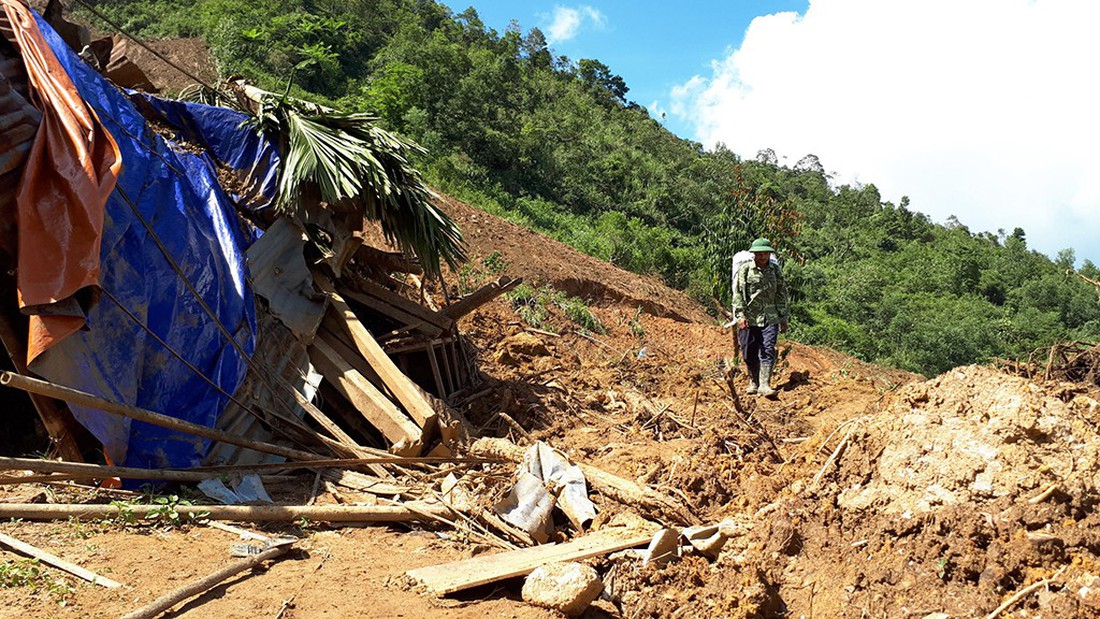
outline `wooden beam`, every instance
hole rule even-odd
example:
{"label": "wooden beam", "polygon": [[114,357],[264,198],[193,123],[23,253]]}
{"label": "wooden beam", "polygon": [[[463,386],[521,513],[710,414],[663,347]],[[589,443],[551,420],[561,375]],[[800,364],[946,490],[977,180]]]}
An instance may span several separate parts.
{"label": "wooden beam", "polygon": [[514,278],[503,276],[498,279],[483,286],[474,292],[443,308],[440,313],[452,319],[457,320],[500,295],[513,289],[523,282],[522,278]]}
{"label": "wooden beam", "polygon": [[389,271],[414,274],[419,275],[423,273],[423,269],[417,262],[407,259],[402,252],[387,252],[363,243],[358,247],[355,254],[356,261],[363,262],[378,266]]}
{"label": "wooden beam", "polygon": [[371,425],[378,429],[394,446],[394,453],[401,455],[418,455],[423,447],[422,439],[423,428],[418,426],[360,373],[352,367],[322,339],[317,338],[310,348],[311,360],[329,382],[339,390],[341,394],[359,410]]}
{"label": "wooden beam", "polygon": [[63,559],[43,550],[4,534],[0,532],[0,544],[37,559],[42,562],[50,565],[93,583],[108,588],[118,588],[121,584]]}
{"label": "wooden beam", "polygon": [[369,305],[368,299],[373,297],[375,305],[379,301],[386,303],[387,310],[378,310],[384,313],[395,309],[438,328],[442,331],[450,331],[454,321],[450,317],[434,312],[418,303],[364,278],[355,281],[355,290],[339,289],[341,294],[354,301]]}
{"label": "wooden beam", "polygon": [[552,562],[577,561],[646,544],[651,540],[657,528],[656,524],[652,530],[628,529],[609,529],[589,534],[568,543],[544,545],[499,553],[478,556],[474,558],[406,571],[407,575],[418,580],[436,595],[444,595],[509,578],[528,574],[541,565]]}
{"label": "wooden beam", "polygon": [[341,322],[336,316],[328,314],[323,322],[322,327],[319,331],[317,337],[321,339],[330,347],[346,362],[377,386],[389,397],[393,399],[392,394],[386,393],[384,384],[373,369],[354,348],[341,338],[341,334],[345,332]]}
{"label": "wooden beam", "polygon": [[319,278],[323,290],[330,295],[331,306],[329,311],[342,319],[345,332],[350,335],[359,353],[375,371],[386,386],[414,420],[423,428],[428,428],[436,422],[436,413],[422,395],[419,390],[405,374],[400,371],[394,363],[346,304],[342,297],[323,278]]}

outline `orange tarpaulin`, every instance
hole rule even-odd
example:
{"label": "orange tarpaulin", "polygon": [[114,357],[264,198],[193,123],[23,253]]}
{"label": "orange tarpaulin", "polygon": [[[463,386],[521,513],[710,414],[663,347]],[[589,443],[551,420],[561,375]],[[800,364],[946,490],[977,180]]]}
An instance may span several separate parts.
{"label": "orange tarpaulin", "polygon": [[106,201],[114,189],[123,162],[117,144],[81,96],[42,35],[28,6],[19,0],[0,0],[13,29],[29,78],[31,100],[43,114],[39,130],[27,160],[17,195],[18,267],[17,280],[20,308],[31,316],[28,349],[28,363],[49,346],[84,326],[84,317],[77,312],[50,312],[49,306],[73,297],[79,290],[98,284],[100,268],[100,247]]}

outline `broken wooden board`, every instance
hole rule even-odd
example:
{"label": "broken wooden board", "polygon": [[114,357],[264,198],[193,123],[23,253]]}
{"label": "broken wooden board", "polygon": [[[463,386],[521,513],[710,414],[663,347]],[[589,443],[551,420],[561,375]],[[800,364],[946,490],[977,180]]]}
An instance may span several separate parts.
{"label": "broken wooden board", "polygon": [[323,339],[317,338],[311,347],[311,360],[318,369],[358,411],[394,445],[394,453],[401,455],[418,455],[421,450],[423,429],[415,423],[361,374],[353,368],[334,350]]}
{"label": "broken wooden board", "polygon": [[599,531],[563,544],[550,544],[493,554],[407,571],[407,575],[423,583],[430,591],[440,596],[509,578],[526,575],[542,565],[550,562],[577,561],[625,549],[649,544],[655,530],[627,529],[618,528]]}
{"label": "broken wooden board", "polygon": [[398,368],[348,306],[341,296],[330,286],[322,285],[330,295],[331,306],[329,310],[342,320],[345,332],[350,334],[357,350],[375,371],[386,386],[414,420],[423,428],[429,428],[436,423],[436,413],[420,393],[419,388]]}
{"label": "broken wooden board", "polygon": [[459,319],[499,296],[515,288],[523,282],[522,278],[514,278],[503,276],[498,279],[485,285],[463,298],[443,308],[440,313],[454,320]]}
{"label": "broken wooden board", "polygon": [[346,286],[341,286],[338,291],[344,298],[370,308],[379,313],[404,324],[409,328],[414,328],[427,334],[431,337],[436,337],[445,332],[450,332],[454,322],[448,317],[427,308],[415,301],[411,300],[376,283],[365,279],[357,279],[350,289]]}

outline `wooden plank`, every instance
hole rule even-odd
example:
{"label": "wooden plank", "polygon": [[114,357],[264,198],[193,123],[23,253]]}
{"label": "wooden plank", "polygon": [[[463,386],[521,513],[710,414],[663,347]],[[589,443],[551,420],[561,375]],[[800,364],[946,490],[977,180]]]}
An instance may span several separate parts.
{"label": "wooden plank", "polygon": [[72,563],[64,560],[57,556],[4,534],[0,532],[0,544],[37,559],[42,562],[53,566],[95,584],[108,588],[114,588],[121,587],[120,583],[107,578]]}
{"label": "wooden plank", "polygon": [[339,390],[341,394],[359,410],[371,425],[378,429],[394,446],[394,453],[401,455],[418,455],[421,449],[423,429],[417,425],[361,374],[353,368],[334,350],[321,339],[316,339],[310,349],[312,362],[329,382]]}
{"label": "wooden plank", "polygon": [[470,313],[500,295],[513,289],[523,282],[522,278],[514,278],[503,276],[498,279],[485,285],[463,298],[443,308],[440,313],[452,319],[456,320]]}
{"label": "wooden plank", "polygon": [[447,397],[448,391],[444,384],[438,363],[435,353],[435,346],[429,342],[424,351],[427,357],[438,392],[441,397]]}
{"label": "wooden plank", "polygon": [[342,395],[338,389],[327,380],[323,380],[318,391],[331,414],[344,421],[351,429],[359,434],[364,439],[364,443],[370,443],[376,447],[385,447],[384,439],[380,438],[377,429],[367,422],[363,414],[359,411]]}
{"label": "wooden plank", "polygon": [[389,252],[378,249],[366,244],[358,246],[355,255],[355,260],[369,263],[390,271],[415,274],[423,274],[423,269],[419,264],[406,258],[402,252]]}
{"label": "wooden plank", "polygon": [[355,282],[356,290],[349,290],[341,289],[340,294],[344,295],[349,299],[366,304],[364,298],[372,297],[377,300],[385,302],[389,307],[398,310],[430,324],[444,331],[450,331],[454,321],[448,316],[434,312],[418,303],[366,279],[360,279]]}
{"label": "wooden plank", "polygon": [[359,444],[349,435],[326,415],[316,405],[312,405],[305,409],[308,415],[341,444],[356,450],[361,449],[363,446]]}
{"label": "wooden plank", "polygon": [[395,334],[415,330],[421,332],[430,337],[437,337],[444,332],[440,327],[397,308],[382,300],[352,291],[344,291],[347,298],[355,302],[403,324],[403,326],[391,332]]}
{"label": "wooden plank", "polygon": [[528,574],[543,564],[562,561],[577,561],[649,543],[656,529],[649,531],[634,529],[609,529],[589,534],[573,541],[561,544],[550,544],[493,554],[407,571],[407,575],[418,580],[436,595],[444,595],[509,578]]}
{"label": "wooden plank", "polygon": [[351,471],[329,469],[321,472],[321,477],[325,480],[355,490],[389,498],[399,495],[405,497],[412,496],[416,493],[407,486],[390,482],[380,478]]}
{"label": "wooden plank", "polygon": [[427,429],[436,422],[436,413],[422,395],[419,390],[405,374],[400,371],[394,363],[346,304],[342,297],[326,282],[319,280],[330,296],[331,306],[329,311],[343,319],[345,332],[350,334],[359,353],[375,371],[386,386],[414,420],[423,428]]}
{"label": "wooden plank", "polygon": [[391,399],[395,399],[391,394],[387,392],[384,384],[373,369],[354,348],[342,339],[340,334],[345,332],[341,322],[334,316],[328,315],[324,321],[317,337],[321,338],[329,346],[345,361],[370,381]]}

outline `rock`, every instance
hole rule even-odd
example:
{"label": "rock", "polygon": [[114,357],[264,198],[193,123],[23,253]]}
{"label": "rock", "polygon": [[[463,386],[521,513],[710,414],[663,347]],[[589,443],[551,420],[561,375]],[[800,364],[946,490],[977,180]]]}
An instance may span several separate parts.
{"label": "rock", "polygon": [[646,551],[643,560],[643,566],[651,564],[661,567],[673,560],[679,558],[679,543],[680,531],[673,529],[662,529],[655,534]]}
{"label": "rock", "polygon": [[530,358],[546,356],[550,354],[550,352],[542,340],[533,334],[526,332],[519,332],[505,339],[500,346],[502,352],[505,351],[513,357],[526,357]]}
{"label": "rock", "polygon": [[526,578],[522,590],[522,599],[529,604],[556,610],[570,616],[579,616],[597,597],[603,589],[603,584],[595,570],[588,566],[573,562],[568,563],[549,563],[537,568]]}

